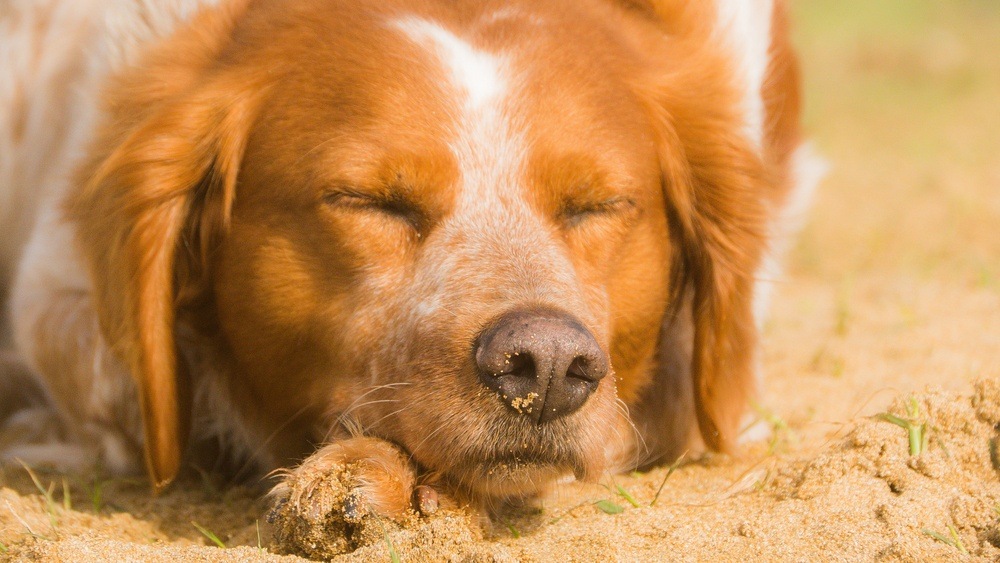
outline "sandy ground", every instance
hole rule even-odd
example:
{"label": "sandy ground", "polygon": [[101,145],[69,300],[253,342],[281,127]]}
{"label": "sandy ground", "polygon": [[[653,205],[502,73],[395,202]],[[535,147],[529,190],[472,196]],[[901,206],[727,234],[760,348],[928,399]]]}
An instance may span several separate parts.
{"label": "sandy ground", "polygon": [[[556,489],[533,511],[524,510],[485,527],[466,514],[446,512],[399,527],[389,522],[365,521],[353,536],[359,550],[339,557],[346,561],[392,560],[515,561],[571,560],[856,561],[1000,560],[1000,436],[1000,246],[1000,6],[993,0],[802,0],[795,5],[798,39],[807,75],[807,125],[833,166],[775,299],[773,316],[765,331],[767,388],[756,409],[775,431],[771,442],[753,445],[737,458],[715,458],[589,484],[567,484]],[[131,560],[278,561],[258,492],[240,489],[218,490],[210,478],[184,483],[154,500],[143,483],[36,472],[43,496],[24,469],[8,467],[0,475],[0,559],[86,561]],[[924,429],[920,455],[911,455],[908,431],[878,414],[887,412]],[[227,549],[219,549],[195,524],[217,536]]]}

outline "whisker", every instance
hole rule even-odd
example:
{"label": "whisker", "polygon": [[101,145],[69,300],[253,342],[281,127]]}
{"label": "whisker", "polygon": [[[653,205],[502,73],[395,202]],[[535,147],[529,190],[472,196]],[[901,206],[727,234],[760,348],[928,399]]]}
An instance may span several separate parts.
{"label": "whisker", "polygon": [[308,156],[317,151],[326,145],[336,141],[339,138],[333,137],[322,141],[316,145],[312,148],[302,154],[297,161],[293,164],[293,168],[297,168]]}
{"label": "whisker", "polygon": [[338,428],[345,428],[351,436],[362,436],[364,433],[360,420],[352,416],[352,413],[357,410],[371,405],[385,403],[398,403],[401,399],[374,399],[354,407],[340,414],[333,422],[329,424],[326,432],[323,438],[324,443],[328,443],[332,435]]}
{"label": "whisker", "polygon": [[650,456],[650,448],[643,434],[638,428],[631,417],[628,405],[621,398],[616,398],[616,407],[625,419],[632,430],[637,447],[633,453],[633,457],[631,465],[634,467],[638,467],[645,456]]}
{"label": "whisker", "polygon": [[334,423],[335,425],[340,423],[342,419],[346,419],[355,411],[376,404],[400,402],[400,399],[374,399],[354,406],[340,414]]}
{"label": "whisker", "polygon": [[373,393],[384,390],[389,390],[413,384],[412,382],[395,382],[391,383],[374,386],[362,393],[349,405],[334,419],[328,423],[328,429],[324,436],[323,440],[327,441],[334,430],[339,426],[343,426],[350,415],[357,409],[374,403],[374,401],[361,403],[365,398]]}
{"label": "whisker", "polygon": [[410,382],[395,382],[386,384],[374,386],[369,389],[356,398],[343,412],[345,414],[350,412],[358,403],[371,394],[382,390],[391,389],[402,386],[411,385],[414,383]]}
{"label": "whisker", "polygon": [[421,447],[429,440],[435,436],[442,431],[445,427],[445,425],[440,425],[422,440],[414,447],[409,450],[411,450],[408,457],[408,461],[413,461],[413,452],[417,451]]}
{"label": "whisker", "polygon": [[367,429],[371,429],[378,425],[379,423],[387,418],[394,416],[406,410],[409,407],[405,406],[404,407],[390,413],[389,413],[368,425],[367,424]]}
{"label": "whisker", "polygon": [[444,306],[440,306],[440,309],[448,313],[454,317],[459,319],[459,314]]}

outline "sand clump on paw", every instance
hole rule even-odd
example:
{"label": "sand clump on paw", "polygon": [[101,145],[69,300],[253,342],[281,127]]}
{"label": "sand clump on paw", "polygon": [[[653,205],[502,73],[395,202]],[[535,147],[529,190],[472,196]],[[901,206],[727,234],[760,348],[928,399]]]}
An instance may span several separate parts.
{"label": "sand clump on paw", "polygon": [[324,473],[302,472],[291,478],[283,486],[287,488],[287,492],[275,492],[278,498],[274,507],[267,516],[268,523],[273,526],[275,546],[279,551],[317,558],[327,558],[352,551],[357,547],[353,539],[354,531],[362,526],[362,522],[347,522],[342,509],[349,493],[348,481],[351,477],[351,468],[342,466],[338,470]]}
{"label": "sand clump on paw", "polygon": [[481,561],[512,562],[517,560],[501,546],[491,546],[484,543],[483,529],[476,517],[465,511],[453,509],[442,509],[430,516],[419,516],[414,512],[399,520],[385,518],[369,512],[357,515],[347,514],[340,508],[349,497],[348,487],[343,484],[352,478],[347,468],[343,473],[329,475],[313,484],[309,497],[321,507],[315,511],[295,509],[291,500],[278,502],[267,518],[274,528],[273,548],[278,552],[296,554],[313,560],[374,561],[390,561],[394,555],[405,554],[407,560],[446,561]]}
{"label": "sand clump on paw", "polygon": [[365,498],[357,494],[357,485],[366,468],[363,462],[334,465],[323,469],[308,467],[289,474],[287,481],[274,492],[277,500],[267,519],[273,530],[273,547],[277,552],[299,555],[315,560],[328,560],[334,558],[359,561],[392,560],[393,554],[405,553],[408,559],[494,561],[516,561],[501,547],[487,547],[483,542],[483,529],[474,513],[450,508],[437,509],[431,516],[419,515],[411,509],[394,518],[381,516],[365,504]]}

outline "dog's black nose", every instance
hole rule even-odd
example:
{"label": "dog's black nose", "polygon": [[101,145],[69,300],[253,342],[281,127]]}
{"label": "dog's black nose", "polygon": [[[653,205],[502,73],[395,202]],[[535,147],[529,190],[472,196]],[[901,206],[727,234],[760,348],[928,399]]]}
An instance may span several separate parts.
{"label": "dog's black nose", "polygon": [[609,360],[591,333],[577,320],[565,313],[547,309],[543,310],[518,310],[503,315],[480,335],[476,345],[475,356],[480,378],[485,385],[498,393],[511,408],[540,424],[573,413],[583,405],[609,370]]}

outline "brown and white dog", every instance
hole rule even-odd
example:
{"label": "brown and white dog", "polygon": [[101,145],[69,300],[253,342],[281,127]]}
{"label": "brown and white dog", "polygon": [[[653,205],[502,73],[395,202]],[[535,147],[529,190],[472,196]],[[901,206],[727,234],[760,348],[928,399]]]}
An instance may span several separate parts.
{"label": "brown and white dog", "polygon": [[371,510],[392,517],[408,509],[414,485],[424,483],[473,503],[529,498],[564,474],[585,478],[674,458],[689,448],[733,449],[755,383],[759,325],[775,265],[819,170],[800,138],[798,78],[781,0],[131,0],[9,1],[0,11],[0,288],[9,289],[10,327],[20,360],[3,360],[0,407],[41,403],[26,374],[34,373],[64,426],[59,435],[12,447],[3,455],[76,468],[98,463],[115,472],[146,470],[159,490],[211,439],[262,471],[298,465],[317,471],[348,463],[360,468],[353,485]]}

